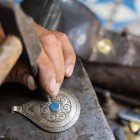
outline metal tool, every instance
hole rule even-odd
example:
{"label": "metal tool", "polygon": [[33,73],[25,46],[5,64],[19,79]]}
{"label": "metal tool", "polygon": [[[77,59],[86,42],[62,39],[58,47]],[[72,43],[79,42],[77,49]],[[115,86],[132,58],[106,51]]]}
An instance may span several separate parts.
{"label": "metal tool", "polygon": [[[30,68],[32,73],[35,78],[37,84],[39,88],[40,93],[46,101],[48,100],[48,96],[47,95],[42,89],[39,83],[38,73],[38,68],[36,63],[36,59],[39,57],[41,50],[41,48],[38,36],[33,27],[33,20],[29,17],[26,16],[21,9],[18,4],[13,4],[12,2],[8,1],[0,1],[0,21],[3,29],[6,35],[12,34],[13,35],[18,37],[23,45],[26,58],[28,58],[27,62]],[[10,61],[11,58],[7,60],[8,61]],[[17,57],[16,55],[12,57]],[[14,65],[16,63],[13,63],[13,67]],[[13,48],[14,50],[14,47]],[[16,48],[15,49],[16,51]]]}

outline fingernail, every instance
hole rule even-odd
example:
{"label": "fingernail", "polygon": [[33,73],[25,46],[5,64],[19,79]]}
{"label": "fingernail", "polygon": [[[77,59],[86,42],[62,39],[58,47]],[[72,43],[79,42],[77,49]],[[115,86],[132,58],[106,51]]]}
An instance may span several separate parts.
{"label": "fingernail", "polygon": [[66,69],[66,76],[69,77],[72,75],[74,67],[71,65],[72,66],[67,66]]}
{"label": "fingernail", "polygon": [[30,75],[28,75],[27,84],[28,84],[28,88],[31,90],[35,90],[37,87],[33,77]]}
{"label": "fingernail", "polygon": [[[59,92],[60,88],[62,84],[63,83],[56,83],[56,80],[52,79],[50,85],[50,90],[52,93],[50,95],[51,98],[55,99],[57,96]],[[54,85],[54,83],[55,83],[55,84]],[[55,87],[54,88],[54,86],[55,86]]]}
{"label": "fingernail", "polygon": [[55,79],[52,79],[50,83],[50,87],[49,87],[51,92],[55,92],[57,88],[56,81]]}

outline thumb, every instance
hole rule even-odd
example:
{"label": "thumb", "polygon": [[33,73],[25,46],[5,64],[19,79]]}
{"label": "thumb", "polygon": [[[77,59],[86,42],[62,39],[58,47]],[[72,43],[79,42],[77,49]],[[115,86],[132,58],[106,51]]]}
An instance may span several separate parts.
{"label": "thumb", "polygon": [[28,88],[31,90],[35,90],[37,87],[35,83],[35,81],[33,77],[33,76],[28,73],[25,73],[22,77],[22,78],[19,82],[23,84]]}
{"label": "thumb", "polygon": [[30,73],[29,69],[28,69],[27,65],[21,62],[18,62],[14,67],[8,77],[5,82],[18,82],[25,85],[25,86],[31,90],[35,90],[37,87],[35,83],[35,81],[33,77]]}

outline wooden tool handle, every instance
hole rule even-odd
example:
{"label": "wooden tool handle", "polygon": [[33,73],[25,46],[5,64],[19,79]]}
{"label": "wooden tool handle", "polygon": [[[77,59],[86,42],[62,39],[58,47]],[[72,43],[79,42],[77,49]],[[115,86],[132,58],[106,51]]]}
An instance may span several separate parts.
{"label": "wooden tool handle", "polygon": [[6,37],[0,44],[0,85],[1,85],[9,73],[12,69],[15,64],[20,56],[22,52],[22,45],[20,41],[17,37],[10,35]]}

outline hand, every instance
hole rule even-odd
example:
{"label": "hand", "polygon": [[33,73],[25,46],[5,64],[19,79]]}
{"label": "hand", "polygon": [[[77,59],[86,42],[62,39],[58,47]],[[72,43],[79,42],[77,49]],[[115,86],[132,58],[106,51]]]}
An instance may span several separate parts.
{"label": "hand", "polygon": [[[72,74],[74,69],[76,58],[73,48],[67,36],[63,33],[55,31],[50,31],[45,29],[37,24],[35,24],[35,28],[38,34],[42,46],[42,50],[40,55],[38,59],[37,58],[37,63],[39,70],[39,77],[40,83],[43,89],[52,97],[56,97],[63,82],[65,76],[69,78]],[[18,82],[22,83],[28,87],[29,89],[34,90],[36,87],[34,79],[30,73],[29,72],[28,67],[24,64],[20,62],[18,62],[13,69],[6,80],[7,83],[7,81]]]}

